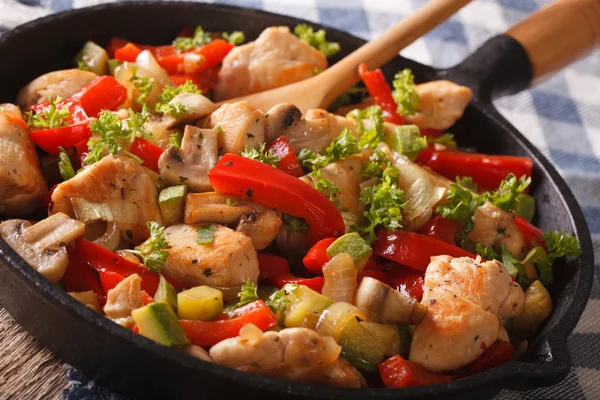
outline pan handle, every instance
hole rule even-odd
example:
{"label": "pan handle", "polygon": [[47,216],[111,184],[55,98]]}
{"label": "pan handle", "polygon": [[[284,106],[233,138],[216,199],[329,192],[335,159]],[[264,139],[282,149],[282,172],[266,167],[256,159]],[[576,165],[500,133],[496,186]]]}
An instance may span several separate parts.
{"label": "pan handle", "polygon": [[484,102],[503,95],[517,93],[546,78],[600,46],[600,0],[558,0],[549,6],[537,11],[515,25],[504,34],[493,37],[460,64],[446,71],[441,74],[456,82],[471,87],[478,98]]}

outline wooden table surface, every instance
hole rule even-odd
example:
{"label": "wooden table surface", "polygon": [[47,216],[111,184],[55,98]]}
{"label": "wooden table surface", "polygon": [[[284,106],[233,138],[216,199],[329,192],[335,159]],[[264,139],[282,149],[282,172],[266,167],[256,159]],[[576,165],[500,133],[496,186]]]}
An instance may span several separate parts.
{"label": "wooden table surface", "polygon": [[[14,321],[7,311],[0,307],[0,399],[59,399],[63,390],[67,385],[65,365],[54,357],[50,351],[44,348],[30,335]],[[45,379],[32,379],[32,376],[40,378]]]}

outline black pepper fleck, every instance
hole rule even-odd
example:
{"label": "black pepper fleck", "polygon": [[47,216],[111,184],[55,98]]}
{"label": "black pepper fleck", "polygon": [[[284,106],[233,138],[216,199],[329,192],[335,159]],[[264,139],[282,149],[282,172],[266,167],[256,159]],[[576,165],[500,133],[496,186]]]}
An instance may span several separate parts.
{"label": "black pepper fleck", "polygon": [[213,273],[211,269],[212,268],[207,268],[207,269],[203,271],[203,273],[206,277],[210,277]]}

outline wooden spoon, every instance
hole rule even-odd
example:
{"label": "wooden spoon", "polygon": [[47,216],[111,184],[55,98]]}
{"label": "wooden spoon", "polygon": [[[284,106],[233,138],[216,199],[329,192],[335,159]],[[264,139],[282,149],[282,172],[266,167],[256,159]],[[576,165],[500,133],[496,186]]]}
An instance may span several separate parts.
{"label": "wooden spoon", "polygon": [[277,104],[284,103],[291,103],[295,105],[304,113],[309,109],[318,108],[327,108],[335,99],[359,80],[358,67],[361,63],[365,63],[369,69],[380,67],[397,55],[401,50],[438,25],[472,0],[431,0],[411,15],[401,21],[374,40],[365,44],[323,72],[311,78],[284,86],[266,91],[223,101],[217,104],[229,103],[239,101],[246,101],[253,106],[265,112]]}

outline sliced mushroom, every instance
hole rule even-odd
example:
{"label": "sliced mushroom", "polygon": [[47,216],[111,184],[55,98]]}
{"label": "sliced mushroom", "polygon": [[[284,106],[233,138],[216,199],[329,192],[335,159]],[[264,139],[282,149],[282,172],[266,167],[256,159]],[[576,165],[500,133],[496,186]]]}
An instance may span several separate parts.
{"label": "sliced mushroom", "polygon": [[196,223],[217,223],[237,226],[236,231],[243,233],[250,237],[255,248],[261,250],[267,247],[276,237],[282,225],[281,214],[262,204],[238,197],[226,195],[214,192],[191,194],[187,195],[184,217],[184,222],[189,224]]}
{"label": "sliced mushroom", "polygon": [[265,139],[268,144],[281,136],[285,136],[294,152],[298,153],[305,148],[317,152],[323,151],[331,142],[329,120],[321,118],[310,120],[302,119],[302,113],[296,106],[286,103],[275,105],[267,112],[265,122]]}
{"label": "sliced mushroom", "polygon": [[219,149],[219,154],[230,153],[240,154],[246,146],[251,147],[256,147],[265,141],[264,131],[265,129],[265,117],[262,111],[256,109],[246,102],[237,102],[224,104],[211,114],[203,124],[211,128],[218,128],[220,133],[218,137]]}
{"label": "sliced mushroom", "polygon": [[365,315],[368,321],[386,324],[395,323],[408,323],[414,325],[418,324],[423,318],[427,310],[427,307],[374,278],[364,277],[357,290],[355,298],[355,304]]}
{"label": "sliced mushroom", "polygon": [[17,97],[17,104],[23,108],[28,108],[34,104],[48,102],[57,98],[55,97],[67,98],[78,92],[92,81],[99,76],[92,72],[76,69],[54,71],[43,75],[33,80],[20,91]]}
{"label": "sliced mushroom", "polygon": [[72,242],[85,233],[85,225],[81,222],[75,220],[63,213],[57,213],[33,225],[29,221],[16,219],[3,222],[0,226],[0,234],[7,243],[36,270],[52,282],[57,282],[62,278],[69,261],[65,246]]}
{"label": "sliced mushroom", "polygon": [[169,129],[182,124],[189,123],[205,116],[206,116],[217,109],[217,107],[214,103],[204,96],[196,93],[183,93],[174,97],[169,103],[171,104],[180,103],[184,108],[184,112],[176,116],[167,115],[163,116],[164,126]]}
{"label": "sliced mushroom", "polygon": [[188,125],[185,129],[181,148],[170,146],[161,156],[158,163],[160,173],[170,184],[175,185],[186,184],[190,192],[204,192],[212,189],[207,173],[211,169],[215,166],[218,159],[217,142],[218,132],[213,129],[201,129],[197,127]]}

